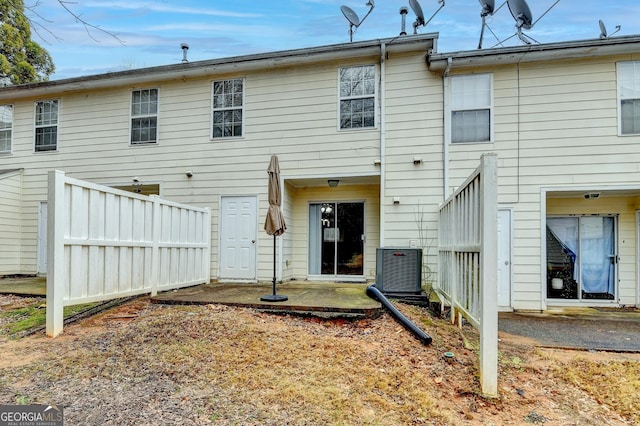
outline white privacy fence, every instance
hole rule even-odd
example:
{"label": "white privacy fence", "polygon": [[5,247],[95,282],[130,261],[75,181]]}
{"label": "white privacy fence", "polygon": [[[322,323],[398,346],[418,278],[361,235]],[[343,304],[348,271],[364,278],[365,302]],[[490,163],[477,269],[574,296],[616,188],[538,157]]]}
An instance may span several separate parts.
{"label": "white privacy fence", "polygon": [[436,290],[445,303],[451,306],[451,321],[461,321],[461,315],[480,331],[480,375],[483,394],[497,396],[497,331],[498,327],[497,300],[498,275],[497,268],[497,213],[497,158],[495,154],[484,154],[481,159],[481,164],[441,207],[439,220],[438,255],[439,272]]}
{"label": "white privacy fence", "polygon": [[147,293],[155,296],[156,292],[210,282],[211,218],[209,208],[197,208],[168,201],[155,196],[148,197],[66,177],[62,171],[51,171],[49,175],[48,210],[47,322],[46,331],[48,336],[56,337],[63,329],[63,306],[100,301]]}

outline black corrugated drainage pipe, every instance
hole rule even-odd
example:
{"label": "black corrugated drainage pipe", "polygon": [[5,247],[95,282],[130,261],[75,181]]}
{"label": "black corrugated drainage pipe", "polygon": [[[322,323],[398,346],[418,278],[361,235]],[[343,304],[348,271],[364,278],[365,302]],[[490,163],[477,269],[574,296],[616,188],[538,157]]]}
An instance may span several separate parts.
{"label": "black corrugated drainage pipe", "polygon": [[391,313],[393,317],[409,331],[414,334],[414,336],[424,344],[427,345],[431,344],[432,338],[401,313],[374,285],[369,285],[366,290],[366,294],[370,297],[377,300]]}

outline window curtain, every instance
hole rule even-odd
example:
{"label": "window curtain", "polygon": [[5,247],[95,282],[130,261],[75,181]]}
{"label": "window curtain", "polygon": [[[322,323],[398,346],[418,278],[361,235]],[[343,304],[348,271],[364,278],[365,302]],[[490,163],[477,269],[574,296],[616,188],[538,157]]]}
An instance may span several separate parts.
{"label": "window curtain", "polygon": [[582,288],[585,293],[599,293],[614,294],[614,264],[611,257],[614,256],[614,245],[613,218],[609,217],[582,217],[580,223],[581,247],[581,266]]}
{"label": "window curtain", "polygon": [[311,204],[309,207],[309,255],[308,259],[309,263],[309,275],[321,275],[322,234],[321,215],[321,204]]}
{"label": "window curtain", "polygon": [[615,295],[615,264],[611,261],[615,255],[614,246],[614,217],[595,217],[587,217],[547,218],[547,227],[571,257],[574,262],[573,278],[577,281],[581,278],[581,285],[583,293],[598,293]]}
{"label": "window curtain", "polygon": [[577,217],[568,217],[566,218],[547,218],[547,228],[560,243],[565,251],[569,254],[574,264],[573,277],[574,280],[578,281],[578,265],[579,265],[577,253],[578,253],[579,236],[578,232],[579,226],[579,222]]}

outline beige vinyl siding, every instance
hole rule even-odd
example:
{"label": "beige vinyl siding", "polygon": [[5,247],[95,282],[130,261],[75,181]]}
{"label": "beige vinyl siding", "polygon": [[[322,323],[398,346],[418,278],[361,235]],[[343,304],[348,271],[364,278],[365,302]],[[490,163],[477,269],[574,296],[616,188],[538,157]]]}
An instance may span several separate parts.
{"label": "beige vinyl siding", "polygon": [[[514,208],[514,245],[513,249],[514,287],[514,309],[539,309],[544,307],[545,290],[542,282],[540,188],[567,187],[575,185],[579,187],[640,184],[640,136],[617,137],[617,95],[615,61],[629,59],[625,57],[604,58],[540,63],[525,63],[488,69],[477,69],[472,72],[492,72],[494,76],[495,143],[450,145],[450,183],[452,189],[460,184],[477,165],[482,152],[494,152],[498,154],[499,201],[501,205]],[[620,267],[620,303],[634,303],[636,283],[635,266],[635,214],[621,202],[612,213],[620,214],[620,251],[628,254]],[[576,198],[567,205],[580,205],[584,200]],[[603,213],[599,210],[590,213]]]}
{"label": "beige vinyl siding", "polygon": [[[282,245],[278,249],[282,248],[281,252],[282,260],[282,279],[286,281],[296,278],[294,271],[293,257],[296,237],[292,232],[296,229],[293,215],[294,209],[294,196],[296,189],[285,181],[283,188],[282,211],[287,225],[286,238],[282,238]],[[259,232],[263,232],[265,216],[259,220]]]}
{"label": "beige vinyl siding", "polygon": [[[310,66],[270,69],[263,72],[253,72],[158,82],[154,84],[89,91],[67,92],[60,95],[59,151],[33,155],[33,99],[16,102],[14,112],[14,154],[0,159],[0,168],[24,168],[22,227],[24,231],[20,255],[24,272],[36,270],[37,219],[38,205],[47,198],[47,172],[56,169],[62,170],[72,177],[107,185],[127,185],[135,175],[145,184],[159,184],[161,197],[202,207],[210,207],[212,211],[212,246],[211,269],[214,279],[218,269],[218,202],[221,195],[258,195],[258,279],[271,279],[272,240],[263,230],[264,216],[267,206],[267,168],[271,154],[279,154],[282,174],[297,177],[330,175],[369,176],[380,173],[373,160],[380,157],[378,128],[339,132],[337,118],[338,68],[345,65],[378,63],[377,57],[350,62],[323,63]],[[211,140],[211,81],[227,78],[245,78],[245,131],[243,137]],[[159,88],[158,143],[153,145],[129,146],[131,89]],[[283,241],[284,247],[293,247],[286,233]],[[193,178],[186,178],[187,169],[193,172]]]}
{"label": "beige vinyl siding", "polygon": [[20,264],[21,227],[20,220],[22,177],[22,171],[17,171],[0,174],[0,276],[5,275],[18,274],[22,272]]}
{"label": "beige vinyl siding", "polygon": [[[386,164],[384,209],[385,213],[384,236],[384,245],[388,247],[399,246],[404,247],[415,246],[423,248],[425,262],[429,263],[434,271],[437,255],[437,217],[438,205],[444,200],[442,187],[443,135],[443,97],[442,78],[429,73],[422,51],[413,54],[393,55],[386,64],[387,77],[386,88]],[[413,160],[416,156],[421,158],[422,164],[414,165]],[[435,273],[423,279],[436,280]],[[396,196],[399,200],[399,204],[392,203]],[[422,226],[424,239],[420,240]]]}

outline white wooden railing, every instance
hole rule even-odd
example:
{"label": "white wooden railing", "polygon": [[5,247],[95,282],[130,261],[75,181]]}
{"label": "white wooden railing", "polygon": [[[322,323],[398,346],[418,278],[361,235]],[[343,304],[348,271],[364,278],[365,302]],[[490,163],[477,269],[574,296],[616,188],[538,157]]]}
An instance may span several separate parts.
{"label": "white wooden railing", "polygon": [[63,306],[100,301],[147,293],[154,296],[156,292],[210,282],[211,218],[209,208],[197,208],[168,201],[155,196],[149,197],[67,177],[60,171],[51,171],[49,175],[48,207],[47,294],[46,333],[53,338],[63,331]]}
{"label": "white wooden railing", "polygon": [[481,159],[481,164],[440,208],[438,248],[438,263],[439,267],[438,282],[435,289],[443,301],[451,307],[451,320],[460,323],[463,316],[480,331],[480,373],[482,392],[489,396],[497,396],[497,361],[498,347],[497,332],[498,328],[497,299],[498,274],[497,269],[497,214],[497,156],[493,154],[484,154]]}

